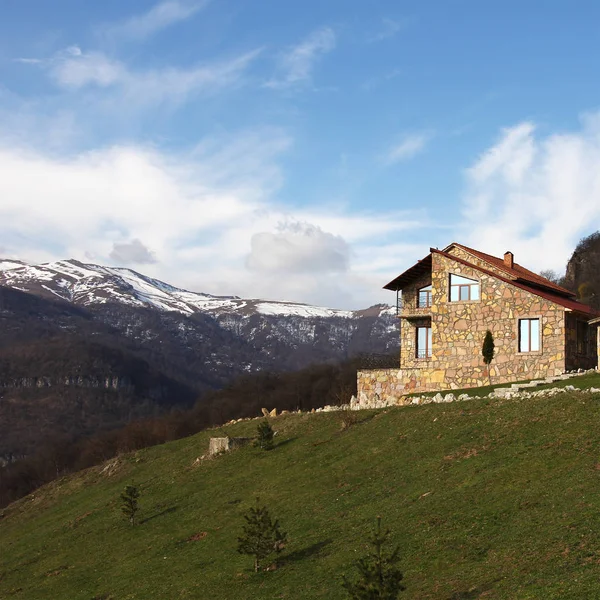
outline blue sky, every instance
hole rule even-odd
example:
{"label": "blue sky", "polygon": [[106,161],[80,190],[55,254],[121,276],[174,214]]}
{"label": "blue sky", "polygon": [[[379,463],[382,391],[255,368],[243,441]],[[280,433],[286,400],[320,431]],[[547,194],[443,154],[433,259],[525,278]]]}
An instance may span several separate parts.
{"label": "blue sky", "polygon": [[38,261],[66,258],[126,266],[195,291],[294,300],[354,309],[393,298],[380,287],[429,251],[457,240],[496,255],[512,249],[518,262],[535,269],[562,269],[578,239],[600,228],[600,83],[596,71],[600,45],[600,5],[595,2],[437,2],[281,1],[188,0],[104,2],[7,0],[0,9],[0,255]]}

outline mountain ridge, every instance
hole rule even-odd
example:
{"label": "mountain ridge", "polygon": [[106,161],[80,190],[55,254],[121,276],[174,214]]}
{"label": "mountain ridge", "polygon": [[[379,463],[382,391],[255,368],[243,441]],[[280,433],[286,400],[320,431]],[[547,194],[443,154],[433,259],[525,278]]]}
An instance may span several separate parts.
{"label": "mountain ridge", "polygon": [[200,311],[217,315],[233,312],[246,316],[254,314],[291,316],[351,318],[368,312],[382,314],[394,314],[391,306],[380,304],[354,311],[316,306],[304,303],[248,298],[232,295],[220,296],[199,292],[193,292],[142,274],[132,269],[123,267],[110,267],[69,259],[46,263],[30,264],[20,260],[0,259],[0,284],[40,295],[54,295],[66,301],[85,306],[115,302],[136,306],[148,306],[162,310],[170,310],[190,315]]}

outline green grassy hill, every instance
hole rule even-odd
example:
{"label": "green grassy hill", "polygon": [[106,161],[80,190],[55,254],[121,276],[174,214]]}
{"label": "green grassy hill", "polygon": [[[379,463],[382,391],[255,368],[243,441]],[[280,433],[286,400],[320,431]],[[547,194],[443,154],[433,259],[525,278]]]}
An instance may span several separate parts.
{"label": "green grassy hill", "polygon": [[[132,454],[56,482],[6,508],[0,522],[0,598],[81,600],[170,599],[342,599],[341,574],[352,574],[352,563],[365,552],[365,539],[379,514],[401,548],[407,599],[467,600],[472,599],[600,599],[600,396],[568,392],[548,399],[513,400],[482,400],[353,413],[361,421],[343,430],[341,413],[287,415],[273,420],[278,447],[268,453],[249,447],[197,463],[196,459],[207,451],[209,437],[222,434],[241,436],[254,434],[257,421],[245,422]],[[243,515],[258,495],[288,533],[290,542],[280,570],[253,574],[251,559],[235,552]],[[129,482],[141,488],[141,524],[133,529],[120,516],[118,495]]]}

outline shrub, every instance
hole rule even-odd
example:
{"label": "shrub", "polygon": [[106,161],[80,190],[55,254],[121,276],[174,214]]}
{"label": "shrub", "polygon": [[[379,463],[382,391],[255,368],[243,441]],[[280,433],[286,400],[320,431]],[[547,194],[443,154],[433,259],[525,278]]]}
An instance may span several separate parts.
{"label": "shrub", "polygon": [[491,386],[491,379],[490,364],[494,358],[495,348],[494,339],[491,331],[488,329],[485,335],[482,347],[482,353],[484,362],[487,366],[489,382]]}
{"label": "shrub", "polygon": [[344,409],[339,411],[340,415],[341,427],[342,431],[346,430],[354,425],[359,422],[360,418],[356,411],[353,411],[349,409]]}

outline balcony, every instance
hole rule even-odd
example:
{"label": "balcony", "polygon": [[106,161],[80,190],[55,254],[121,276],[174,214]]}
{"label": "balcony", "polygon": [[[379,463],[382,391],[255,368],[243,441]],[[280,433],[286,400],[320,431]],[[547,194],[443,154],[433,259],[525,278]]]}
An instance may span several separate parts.
{"label": "balcony", "polygon": [[422,307],[418,306],[402,306],[398,314],[399,318],[414,319],[431,317],[432,313],[431,306],[426,306]]}
{"label": "balcony", "polygon": [[431,317],[432,295],[430,289],[420,290],[415,296],[407,298],[408,302],[404,303],[401,296],[397,296],[397,317],[412,319]]}

